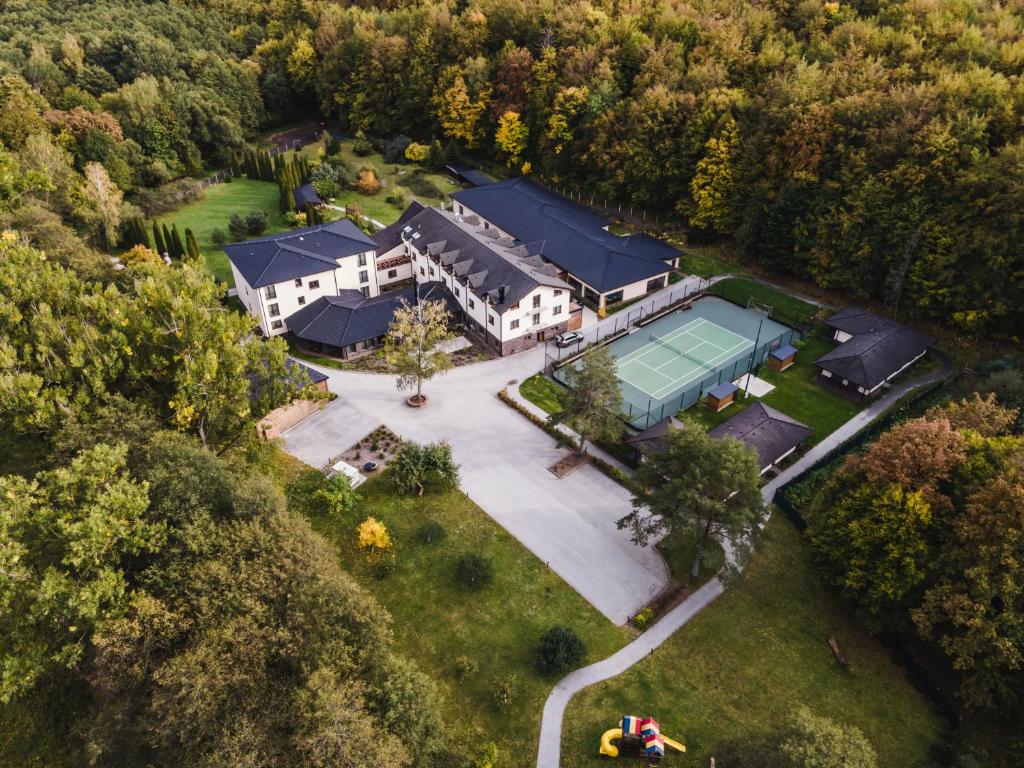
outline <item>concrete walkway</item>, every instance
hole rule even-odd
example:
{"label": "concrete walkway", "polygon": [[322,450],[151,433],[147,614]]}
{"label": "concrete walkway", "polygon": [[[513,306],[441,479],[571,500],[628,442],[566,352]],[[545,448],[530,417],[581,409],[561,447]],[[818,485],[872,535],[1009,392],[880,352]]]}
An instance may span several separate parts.
{"label": "concrete walkway", "polygon": [[[536,768],[559,768],[564,714],[569,702],[575,694],[587,687],[619,675],[649,655],[723,593],[725,588],[720,575],[711,579],[636,639],[606,659],[572,672],[558,682],[546,701],[543,710]],[[771,503],[778,489],[801,474],[883,414],[905,395],[915,389],[935,383],[948,377],[953,370],[949,359],[941,353],[934,352],[942,361],[941,369],[895,386],[889,392],[856,415],[762,488],[762,495],[767,505]]]}

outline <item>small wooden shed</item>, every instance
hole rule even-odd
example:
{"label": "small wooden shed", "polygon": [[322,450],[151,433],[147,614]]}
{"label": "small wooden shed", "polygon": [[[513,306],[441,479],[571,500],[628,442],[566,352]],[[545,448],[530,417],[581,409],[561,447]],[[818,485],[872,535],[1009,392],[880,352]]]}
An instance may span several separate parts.
{"label": "small wooden shed", "polygon": [[794,364],[797,350],[793,345],[784,345],[774,350],[769,354],[768,361],[768,365],[771,370],[778,372],[784,371]]}
{"label": "small wooden shed", "polygon": [[739,387],[731,382],[725,382],[718,385],[707,393],[704,400],[705,407],[714,412],[718,412],[722,410],[732,403],[735,399],[736,393]]}

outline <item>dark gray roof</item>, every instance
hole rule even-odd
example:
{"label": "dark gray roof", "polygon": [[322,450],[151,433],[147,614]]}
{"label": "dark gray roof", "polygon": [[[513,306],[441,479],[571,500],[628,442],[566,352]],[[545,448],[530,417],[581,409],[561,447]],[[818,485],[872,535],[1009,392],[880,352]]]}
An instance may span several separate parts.
{"label": "dark gray roof", "polygon": [[469,166],[461,165],[447,165],[448,172],[457,179],[472,186],[478,186],[493,183],[491,179],[483,173]]}
{"label": "dark gray roof", "polygon": [[300,211],[304,209],[307,203],[316,206],[321,205],[323,202],[319,195],[314,188],[312,182],[293,188],[293,193],[296,209]]}
{"label": "dark gray roof", "polygon": [[424,209],[423,205],[414,200],[395,222],[380,230],[369,237],[376,243],[378,256],[396,247],[402,242],[401,233],[408,220]]}
{"label": "dark gray roof", "polygon": [[619,236],[605,230],[610,222],[593,211],[569,200],[525,178],[516,178],[452,193],[452,198],[523,242],[532,245],[531,253],[539,254],[602,293],[663,274],[670,269],[666,262],[679,257],[680,253],[669,245],[646,234]]}
{"label": "dark gray roof", "polygon": [[935,343],[935,339],[862,309],[850,306],[836,313],[825,322],[830,326],[853,336],[817,359],[814,364],[838,377],[847,380],[867,390],[873,390],[899,370],[926,351]]}
{"label": "dark gray roof", "polygon": [[719,384],[706,393],[716,399],[720,400],[729,395],[737,391],[739,388],[736,384],[728,381]]}
{"label": "dark gray roof", "polygon": [[366,298],[358,291],[349,290],[343,291],[337,296],[322,297],[292,314],[286,320],[289,331],[301,339],[341,347],[383,336],[388,332],[395,310],[405,303],[412,304],[418,295],[421,301],[437,300],[445,302],[453,313],[459,312],[460,308],[448,289],[441,282],[428,282],[400,290],[386,292],[374,297]]}
{"label": "dark gray roof", "polygon": [[556,276],[557,270],[550,264],[539,264],[521,256],[517,250],[502,246],[491,231],[481,229],[461,220],[453,214],[432,208],[425,208],[407,221],[402,231],[419,251],[436,256],[441,264],[450,268],[459,281],[481,299],[489,301],[499,312],[522,299],[540,284],[568,290],[568,285]]}
{"label": "dark gray roof", "polygon": [[750,447],[754,448],[758,455],[759,466],[762,471],[812,435],[812,429],[776,410],[759,402],[754,402],[728,420],[708,432],[709,437],[717,439],[732,437]]}
{"label": "dark gray roof", "polygon": [[302,228],[251,240],[227,245],[224,249],[228,257],[252,288],[257,288],[335,269],[341,259],[361,253],[375,250],[376,244],[349,220],[344,219],[331,223]]}
{"label": "dark gray roof", "polygon": [[679,429],[680,425],[673,417],[667,417],[638,433],[626,438],[626,442],[633,447],[643,452],[663,452],[668,448],[667,439],[670,427]]}

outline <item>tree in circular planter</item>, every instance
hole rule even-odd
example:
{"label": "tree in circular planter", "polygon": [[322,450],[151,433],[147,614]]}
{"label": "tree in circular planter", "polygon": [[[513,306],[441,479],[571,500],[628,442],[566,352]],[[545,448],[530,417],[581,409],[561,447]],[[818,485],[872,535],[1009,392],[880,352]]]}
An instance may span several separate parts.
{"label": "tree in circular planter", "polygon": [[538,671],[544,675],[558,675],[563,674],[578,666],[584,658],[586,650],[583,641],[572,629],[565,627],[554,627],[549,629],[541,636],[537,649],[536,663]]}
{"label": "tree in circular planter", "polygon": [[418,301],[414,304],[403,303],[395,312],[385,339],[384,354],[386,362],[398,373],[397,386],[399,390],[413,389],[416,393],[407,400],[413,407],[423,407],[428,399],[422,393],[422,383],[452,367],[451,355],[441,348],[442,343],[454,337],[449,328],[454,318],[441,301]]}
{"label": "tree in circular planter", "polygon": [[455,562],[455,571],[457,579],[466,586],[474,590],[480,589],[490,583],[493,577],[493,568],[489,559],[476,553],[468,553],[460,556]]}

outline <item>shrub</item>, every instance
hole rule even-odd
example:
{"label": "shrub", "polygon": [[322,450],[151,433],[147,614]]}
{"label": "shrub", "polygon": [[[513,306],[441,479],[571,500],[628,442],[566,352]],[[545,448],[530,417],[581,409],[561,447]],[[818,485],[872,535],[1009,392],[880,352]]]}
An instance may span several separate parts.
{"label": "shrub", "polygon": [[439,542],[445,538],[448,533],[442,524],[436,521],[428,521],[420,526],[415,534],[420,543],[431,544]]}
{"label": "shrub", "polygon": [[375,171],[371,168],[365,168],[359,171],[356,183],[356,189],[360,194],[369,195],[374,195],[380,192],[382,185]]}
{"label": "shrub", "polygon": [[493,568],[489,559],[477,553],[466,553],[457,558],[455,565],[455,573],[458,580],[465,586],[471,589],[478,590],[490,583],[493,577]]}
{"label": "shrub", "polygon": [[373,565],[373,575],[375,579],[382,581],[387,579],[394,571],[397,565],[396,560],[392,553],[383,557]]}
{"label": "shrub", "polygon": [[370,141],[363,137],[357,136],[352,145],[352,153],[358,156],[367,156],[373,153],[373,147]]}
{"label": "shrub", "polygon": [[213,229],[210,236],[213,243],[218,246],[224,246],[227,242],[227,236],[225,232],[222,228],[217,227]]}
{"label": "shrub", "polygon": [[513,701],[518,691],[518,677],[511,673],[502,677],[498,677],[493,681],[492,694],[492,701],[498,709],[503,709],[509,706]]}
{"label": "shrub", "polygon": [[454,673],[457,678],[464,679],[478,672],[479,668],[478,662],[471,657],[465,655],[461,655],[456,658],[454,665]]}
{"label": "shrub", "polygon": [[247,233],[254,236],[261,234],[266,230],[267,224],[267,214],[262,211],[251,211],[245,218],[245,225]]}
{"label": "shrub", "polygon": [[450,444],[442,441],[438,443],[423,446],[410,442],[402,444],[397,453],[392,468],[392,481],[399,493],[422,495],[429,480],[447,487],[457,487],[459,481],[458,466],[453,463]]}
{"label": "shrub", "polygon": [[565,627],[553,627],[545,632],[541,637],[536,651],[536,663],[538,671],[542,674],[549,675],[563,674],[578,666],[585,655],[585,646],[582,640],[572,629]]}
{"label": "shrub", "polygon": [[121,261],[127,267],[132,267],[147,263],[163,266],[164,264],[163,260],[156,252],[144,245],[135,245],[121,255]]}
{"label": "shrub", "polygon": [[247,227],[245,222],[239,214],[236,213],[231,216],[228,227],[231,235],[234,240],[240,240],[245,238],[247,233]]}
{"label": "shrub", "polygon": [[358,503],[360,498],[352,488],[350,480],[347,476],[341,473],[337,473],[325,481],[322,486],[312,495],[320,508],[329,515],[336,517],[340,517],[353,510]]}
{"label": "shrub", "polygon": [[379,551],[389,549],[392,544],[390,537],[384,525],[373,517],[369,517],[359,525],[357,530],[358,536],[358,545],[360,549],[368,549],[372,551]]}
{"label": "shrub", "polygon": [[338,182],[332,178],[321,178],[313,181],[312,186],[321,199],[326,200],[337,197],[340,190]]}
{"label": "shrub", "polygon": [[427,159],[430,149],[429,145],[420,144],[415,142],[409,144],[406,149],[404,155],[407,160],[418,163],[422,163]]}
{"label": "shrub", "polygon": [[383,153],[384,160],[389,163],[404,163],[406,160],[405,154],[407,149],[412,143],[411,139],[403,135],[400,135],[393,138],[386,143]]}
{"label": "shrub", "polygon": [[636,628],[643,630],[651,623],[654,617],[654,611],[652,607],[648,607],[643,609],[633,617],[632,622]]}

